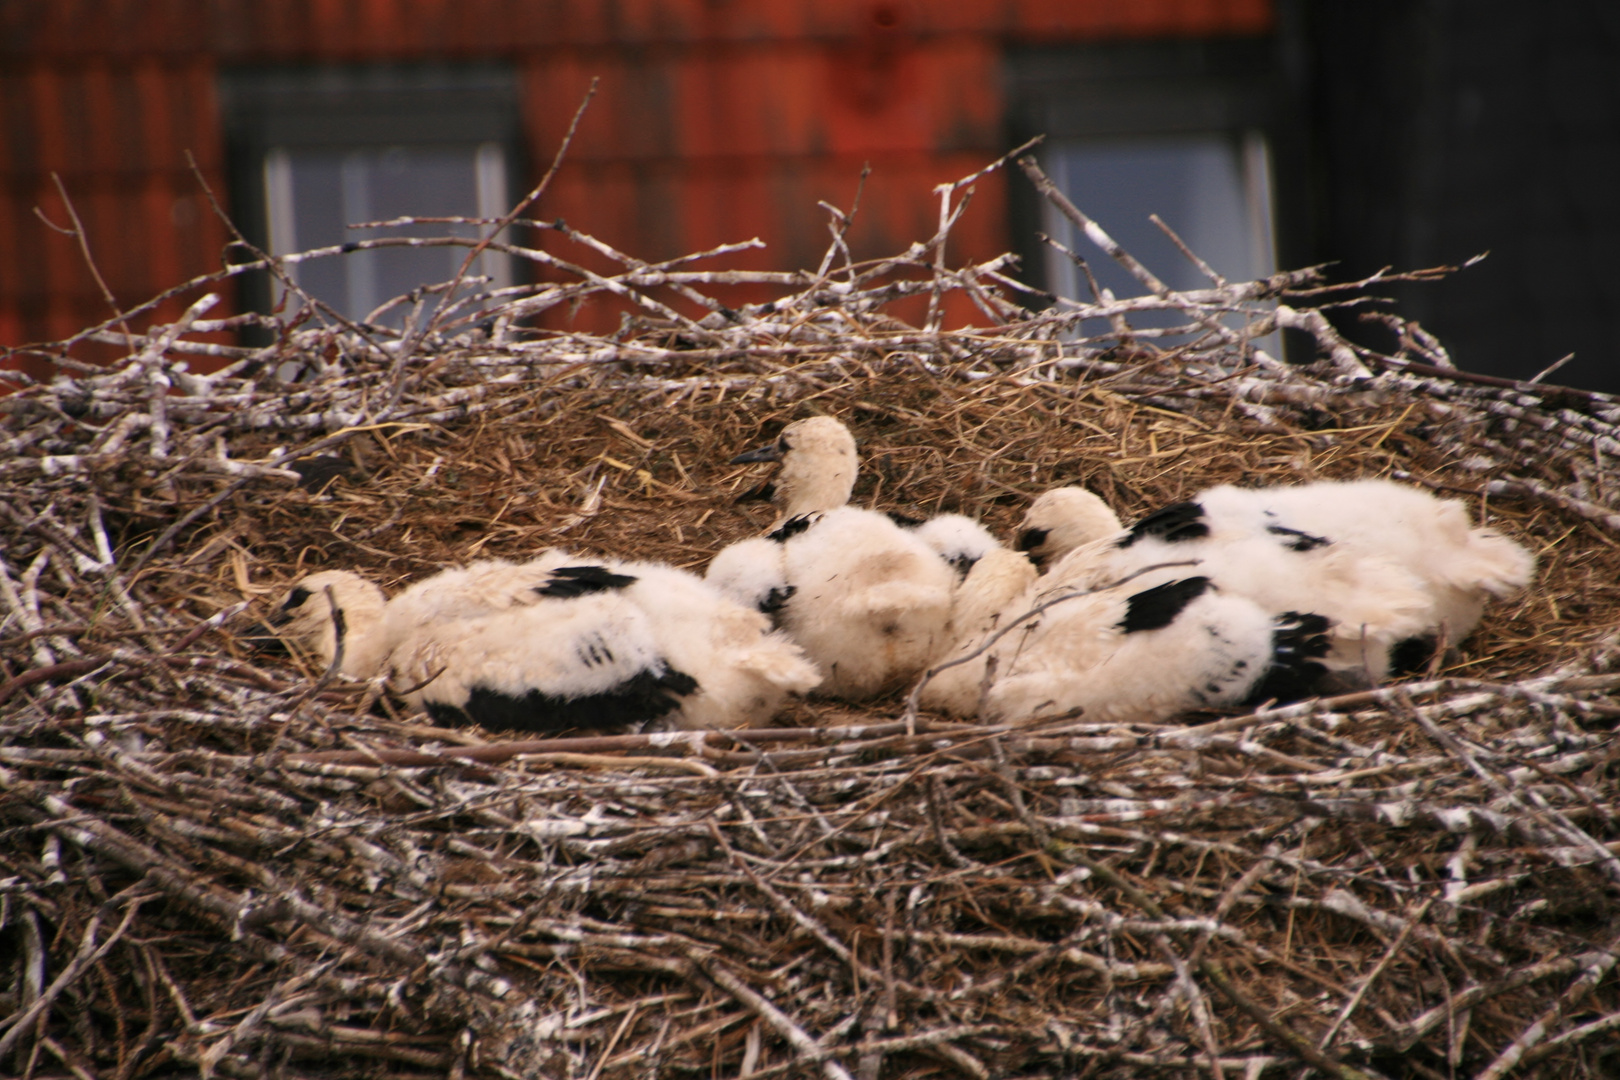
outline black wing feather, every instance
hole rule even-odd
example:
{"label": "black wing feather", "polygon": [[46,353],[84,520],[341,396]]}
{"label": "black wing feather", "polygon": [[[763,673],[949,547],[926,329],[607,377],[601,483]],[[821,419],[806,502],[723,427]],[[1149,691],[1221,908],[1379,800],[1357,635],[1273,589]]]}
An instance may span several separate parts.
{"label": "black wing feather", "polygon": [[639,580],[634,576],[616,573],[598,565],[583,565],[558,568],[551,572],[551,579],[544,585],[535,587],[533,591],[540,596],[566,599],[602,592],[622,589]]}
{"label": "black wing feather", "polygon": [[775,530],[766,534],[766,538],[775,542],[781,543],[794,536],[804,532],[814,523],[815,518],[811,515],[801,515],[789,519]]}
{"label": "black wing feather", "polygon": [[1138,540],[1148,537],[1157,537],[1167,542],[1182,542],[1206,537],[1210,533],[1201,504],[1188,501],[1169,505],[1151,513],[1134,524],[1126,535],[1117,542],[1118,548],[1128,548]]}
{"label": "black wing feather", "polygon": [[1130,596],[1127,601],[1127,615],[1116,625],[1126,633],[1153,630],[1168,626],[1194,600],[1203,594],[1210,586],[1210,578],[1200,576],[1164,583]]}
{"label": "black wing feather", "polygon": [[517,697],[474,686],[466,702],[460,707],[441,702],[427,703],[427,710],[436,723],[457,727],[473,722],[493,731],[551,735],[571,730],[612,731],[635,727],[665,716],[680,706],[680,697],[696,692],[699,683],[685,672],[666,668],[659,670],[643,670],[609,691],[569,698],[549,694],[537,689]]}
{"label": "black wing feather", "polygon": [[1017,550],[1028,552],[1045,543],[1051,530],[1044,528],[1028,528],[1018,534],[1015,544]]}
{"label": "black wing feather", "polygon": [[783,609],[787,603],[797,591],[797,587],[792,584],[772,588],[757,604],[757,610],[772,618],[773,624],[777,622]]}
{"label": "black wing feather", "polygon": [[1306,552],[1332,544],[1330,539],[1279,525],[1269,525],[1266,530],[1269,534],[1281,537],[1292,538],[1285,541],[1284,546],[1296,552]]}
{"label": "black wing feather", "polygon": [[1327,634],[1331,624],[1323,615],[1290,611],[1274,617],[1272,664],[1244,703],[1253,706],[1269,700],[1284,702],[1300,700],[1318,692],[1328,674],[1326,667],[1317,661],[1328,653],[1330,646]]}

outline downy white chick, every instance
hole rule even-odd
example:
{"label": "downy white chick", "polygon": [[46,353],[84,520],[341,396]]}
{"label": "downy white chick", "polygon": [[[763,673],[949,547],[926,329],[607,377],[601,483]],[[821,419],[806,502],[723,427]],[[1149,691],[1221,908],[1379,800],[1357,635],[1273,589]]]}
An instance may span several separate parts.
{"label": "downy white chick", "polygon": [[[1191,575],[1140,589],[1136,583],[1058,600],[1070,592],[1062,586],[1032,588],[1014,606],[1021,611],[1058,599],[1024,626],[1013,629],[996,645],[997,670],[984,695],[983,717],[1007,721],[1061,715],[1078,708],[1089,722],[1161,722],[1191,710],[1228,708],[1297,695],[1296,684],[1313,684],[1322,673],[1316,658],[1327,650],[1325,618],[1290,612],[1275,616],[1245,598],[1222,593],[1207,577]],[[940,702],[940,706],[964,712],[961,692]],[[961,666],[983,671],[983,660]]]}
{"label": "downy white chick", "polygon": [[1032,501],[1015,536],[1014,546],[1027,554],[1033,563],[1043,570],[1048,569],[1072,550],[1099,540],[1117,536],[1123,527],[1115,512],[1099,497],[1083,487],[1067,486],[1047,490]]}
{"label": "downy white chick", "polygon": [[734,599],[762,610],[773,610],[777,622],[804,650],[825,675],[819,692],[850,700],[870,699],[912,679],[947,638],[955,571],[926,543],[882,514],[847,505],[858,468],[854,438],[842,422],[823,416],[790,423],[772,443],[734,458],[733,463],[780,462],[773,495],[779,515],[764,537],[741,542],[719,553],[708,571],[709,580],[730,590]]}
{"label": "downy white chick", "polygon": [[365,679],[385,668],[410,691],[406,699],[443,724],[475,722],[495,730],[548,733],[571,729],[614,730],[660,720],[686,727],[733,727],[764,722],[790,692],[805,692],[819,675],[794,644],[771,630],[765,617],[732,602],[691,574],[658,564],[588,561],[554,549],[523,565],[495,559],[448,571],[415,584],[384,605],[381,591],[355,574],[332,570],[309,576],[289,593],[281,609],[284,636],[329,663],[335,643],[327,586],[347,622],[342,670]]}
{"label": "downy white chick", "polygon": [[955,570],[958,580],[964,579],[983,556],[1002,547],[991,532],[977,521],[958,513],[945,513],[917,523],[902,520],[898,522],[931,548]]}
{"label": "downy white chick", "polygon": [[[1073,487],[1043,494],[1026,518],[1017,542],[1024,552],[988,555],[970,572],[959,593],[956,643],[939,661],[919,700],[923,705],[960,715],[1009,720],[1061,715],[1078,707],[1088,719],[1105,722],[1164,721],[1182,712],[1299,696],[1325,674],[1317,658],[1327,651],[1327,620],[1317,615],[1270,611],[1239,595],[1227,594],[1198,567],[1166,566],[1109,560],[1122,533],[1111,510],[1091,493]],[[994,633],[1049,602],[1050,606],[979,652]],[[1058,557],[1053,572],[1037,580],[1033,558]],[[1067,562],[1072,545],[1082,545]]]}
{"label": "downy white chick", "polygon": [[1038,576],[1034,563],[1022,553],[996,546],[975,561],[953,594],[949,643],[929,663],[931,674],[918,701],[924,706],[970,717],[978,712],[980,689],[984,678],[986,654],[967,660],[993,633],[1027,609],[1016,602],[1028,592]]}
{"label": "downy white chick", "polygon": [[1535,573],[1535,558],[1529,550],[1493,529],[1473,525],[1463,501],[1440,498],[1417,487],[1379,478],[1245,489],[1222,484],[1195,497],[1212,529],[1246,528],[1278,537],[1294,546],[1323,542],[1389,561],[1417,578],[1426,600],[1420,629],[1394,645],[1391,658],[1396,671],[1411,670],[1425,663],[1442,637],[1448,646],[1460,642],[1477,627],[1489,598],[1506,598],[1528,587]]}
{"label": "downy white chick", "polygon": [[[1038,573],[1034,563],[1023,553],[1004,548],[984,526],[960,514],[944,514],[908,527],[956,569],[957,579],[953,594],[947,644],[930,660],[930,671],[973,650],[999,626],[1004,610],[1031,585]],[[977,692],[984,665],[969,668],[957,663],[934,673],[925,689],[928,707],[943,708],[942,698],[963,699]],[[951,711],[970,712],[966,704]]]}
{"label": "downy white chick", "polygon": [[1305,609],[1325,615],[1333,622],[1327,666],[1338,674],[1338,689],[1376,683],[1432,653],[1437,636],[1456,642],[1477,624],[1486,595],[1504,595],[1528,583],[1534,560],[1520,546],[1488,530],[1470,528],[1463,506],[1409,487],[1377,480],[1244,489],[1223,485],[1150,514],[1125,531],[1099,537],[1096,516],[1068,521],[1068,507],[1085,502],[1071,494],[1046,493],[1032,506],[1019,541],[1044,554],[1073,581],[1096,580],[1152,563],[1191,558],[1228,593],[1245,596],[1274,612]]}

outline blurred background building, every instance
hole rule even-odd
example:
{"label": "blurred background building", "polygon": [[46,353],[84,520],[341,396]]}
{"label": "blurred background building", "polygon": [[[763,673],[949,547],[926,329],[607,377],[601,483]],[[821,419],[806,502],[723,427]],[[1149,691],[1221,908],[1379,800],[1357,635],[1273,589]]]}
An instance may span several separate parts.
{"label": "blurred background building", "polygon": [[[70,222],[52,175],[60,176],[115,300],[125,307],[219,265],[231,234],[209,204],[210,191],[249,240],[279,254],[383,235],[476,234],[477,224],[347,227],[406,216],[492,217],[509,207],[543,173],[593,75],[602,83],[565,164],[535,215],[570,224],[649,262],[758,236],[768,247],[726,258],[727,267],[815,268],[828,241],[822,200],[849,209],[864,165],[871,165],[850,239],[856,258],[894,254],[938,225],[932,185],[968,174],[1032,134],[1047,134],[1042,163],[1082,207],[1175,287],[1203,280],[1146,218],[1155,211],[1224,276],[1235,279],[1330,260],[1337,278],[1490,257],[1443,282],[1387,290],[1470,370],[1527,379],[1570,352],[1578,356],[1549,379],[1620,391],[1615,309],[1620,302],[1620,5],[1594,0],[1539,6],[1492,0],[951,0],[0,0],[0,345],[62,338],[111,314],[74,241],[45,224]],[[1018,250],[1031,283],[1078,296],[1088,287],[1071,262],[1034,238],[1043,229],[1086,254],[1103,287],[1134,288],[1041,205],[1017,171],[983,179],[947,253],[952,263]],[[451,277],[462,249],[424,247],[300,263],[298,284],[355,318],[414,284]],[[553,231],[523,230],[516,239],[594,268],[610,265]],[[227,299],[241,308],[278,301],[265,281],[246,282]],[[480,268],[498,281],[524,281],[528,265],[490,256]],[[606,306],[547,316],[599,328],[618,319]],[[1347,331],[1380,346],[1379,329],[1342,315]]]}

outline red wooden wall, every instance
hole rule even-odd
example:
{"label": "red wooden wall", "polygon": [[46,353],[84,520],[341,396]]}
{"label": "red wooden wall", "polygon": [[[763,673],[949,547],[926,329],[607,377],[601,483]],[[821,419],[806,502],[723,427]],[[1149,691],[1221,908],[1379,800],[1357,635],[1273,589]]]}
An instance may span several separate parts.
{"label": "red wooden wall", "polygon": [[[0,345],[60,338],[110,313],[72,241],[51,231],[33,212],[67,223],[50,174],[58,173],[83,219],[98,266],[125,306],[217,265],[228,234],[209,209],[183,155],[191,150],[206,181],[225,199],[222,140],[213,80],[221,67],[237,64],[503,59],[522,72],[524,127],[534,172],[546,164],[592,75],[603,82],[566,165],[538,214],[561,217],[638,257],[655,260],[757,235],[770,246],[729,264],[787,269],[815,267],[827,239],[819,198],[847,208],[864,161],[874,166],[852,239],[857,255],[891,254],[934,231],[937,211],[932,185],[967,174],[1003,151],[1000,61],[1006,45],[1120,38],[1254,34],[1270,29],[1270,0],[348,0],[0,0]],[[949,260],[987,257],[1009,248],[1003,179],[982,181]]]}

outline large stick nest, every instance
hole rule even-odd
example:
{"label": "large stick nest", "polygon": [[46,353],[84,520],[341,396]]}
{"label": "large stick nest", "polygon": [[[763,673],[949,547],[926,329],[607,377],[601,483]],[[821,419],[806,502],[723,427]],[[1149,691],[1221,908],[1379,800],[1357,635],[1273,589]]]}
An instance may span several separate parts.
{"label": "large stick nest", "polygon": [[[625,259],[608,275],[502,241],[493,246],[542,264],[546,281],[492,295],[471,279],[404,298],[395,320],[257,316],[209,323],[203,299],[175,323],[132,334],[116,321],[41,350],[61,374],[0,399],[0,703],[0,1071],[39,1076],[1170,1076],[1613,1076],[1620,1072],[1620,869],[1615,752],[1620,402],[1597,394],[1467,376],[1422,329],[1388,314],[1390,354],[1348,345],[1320,312],[1376,293],[1378,280],[1328,287],[1311,271],[1172,294],[1144,272],[1142,297],[1044,306],[1004,275],[1008,260],[948,269],[946,230],[891,260],[852,265],[838,241],[818,272],[755,275]],[[899,698],[858,710],[812,699],[769,731],[507,743],[404,716],[390,691],[249,652],[235,638],[295,576],[319,567],[356,567],[390,587],[475,556],[525,556],[546,545],[695,566],[766,519],[734,499],[761,478],[725,460],[795,418],[819,411],[850,422],[866,457],[857,499],[906,512],[964,511],[1005,534],[1031,495],[1057,483],[1087,483],[1127,517],[1210,485],[1390,475],[1450,495],[1539,554],[1539,580],[1520,600],[1498,604],[1455,661],[1381,691],[1157,728],[1067,721],[1035,731],[902,719]],[[526,329],[535,312],[608,294],[638,310],[614,336]],[[1309,334],[1317,358],[1285,366],[1255,347],[1280,324]],[[209,345],[202,335],[255,320],[271,332],[264,348]],[[726,310],[707,293],[736,283],[776,289],[775,302]],[[940,329],[951,296],[977,304],[982,328]],[[72,359],[92,339],[127,349],[123,362],[99,368]],[[1179,339],[1130,327],[1147,309],[1180,313]],[[928,303],[918,326],[892,314],[906,296]],[[286,259],[258,261],[293,287]],[[949,223],[964,189],[943,192]]]}

